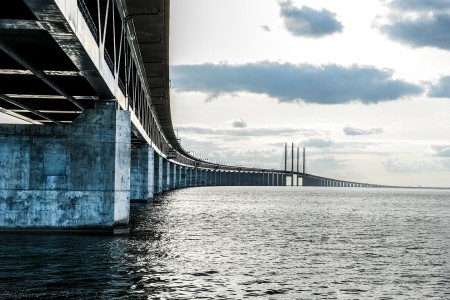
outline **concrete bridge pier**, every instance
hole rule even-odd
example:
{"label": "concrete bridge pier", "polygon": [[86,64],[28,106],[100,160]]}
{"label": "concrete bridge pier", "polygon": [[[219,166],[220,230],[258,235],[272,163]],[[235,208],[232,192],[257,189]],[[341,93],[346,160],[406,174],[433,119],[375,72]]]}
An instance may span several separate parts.
{"label": "concrete bridge pier", "polygon": [[131,202],[147,202],[152,201],[154,194],[155,186],[154,169],[155,153],[153,148],[146,144],[137,146],[131,150],[131,179],[130,194]]}
{"label": "concrete bridge pier", "polygon": [[192,186],[196,187],[197,185],[198,187],[198,170],[197,168],[193,168],[192,171]]}
{"label": "concrete bridge pier", "polygon": [[191,185],[191,169],[190,167],[186,167],[185,170],[185,175],[186,187],[190,187]]}
{"label": "concrete bridge pier", "polygon": [[176,189],[177,187],[176,169],[176,165],[173,163],[169,161],[168,163],[169,165],[169,189]]}
{"label": "concrete bridge pier", "polygon": [[233,174],[233,185],[238,186],[240,185],[239,180],[239,171],[234,171]]}
{"label": "concrete bridge pier", "polygon": [[180,166],[180,187],[183,188],[187,186],[186,183],[186,167],[182,166]]}
{"label": "concrete bridge pier", "polygon": [[212,178],[211,181],[212,179],[211,185],[213,186],[217,186],[217,172],[216,170],[212,170],[211,173]]}
{"label": "concrete bridge pier", "polygon": [[160,155],[155,152],[154,153],[154,195],[159,194],[164,191],[163,190],[163,159]]}
{"label": "concrete bridge pier", "polygon": [[184,187],[182,179],[182,167],[178,165],[176,165],[177,181],[177,188],[181,188]]}
{"label": "concrete bridge pier", "polygon": [[110,109],[90,109],[85,111],[70,125],[0,125],[0,230],[103,230],[120,232],[127,229],[129,218],[131,158],[130,117],[129,112]]}
{"label": "concrete bridge pier", "polygon": [[162,161],[163,162],[162,167],[162,175],[163,187],[163,191],[168,191],[170,188],[170,162],[167,160],[163,158]]}

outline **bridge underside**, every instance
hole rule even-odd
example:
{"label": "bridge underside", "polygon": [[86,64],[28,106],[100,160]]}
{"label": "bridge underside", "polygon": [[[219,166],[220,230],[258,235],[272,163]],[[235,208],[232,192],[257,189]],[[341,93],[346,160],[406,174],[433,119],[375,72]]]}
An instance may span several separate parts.
{"label": "bridge underside", "polygon": [[[86,108],[93,108],[99,96],[82,72],[88,72],[93,70],[84,70],[75,65],[66,52],[77,52],[76,43],[72,42],[73,36],[68,35],[63,23],[53,20],[47,16],[52,13],[47,11],[46,15],[39,14],[39,11],[33,13],[26,3],[37,5],[39,1],[1,1],[0,6],[0,66],[0,106],[3,112],[36,124],[53,123],[70,123]],[[79,57],[80,62],[83,57]]]}

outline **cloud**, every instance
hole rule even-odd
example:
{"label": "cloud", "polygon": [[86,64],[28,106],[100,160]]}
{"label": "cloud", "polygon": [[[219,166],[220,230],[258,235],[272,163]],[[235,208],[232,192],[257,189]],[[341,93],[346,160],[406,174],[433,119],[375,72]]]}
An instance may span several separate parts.
{"label": "cloud", "polygon": [[450,14],[432,14],[430,15],[424,15],[412,20],[407,19],[405,20],[396,21],[391,24],[379,26],[380,30],[394,40],[405,43],[413,47],[433,47],[448,50],[450,50]]}
{"label": "cloud", "polygon": [[359,128],[350,126],[347,126],[343,128],[345,135],[355,136],[356,135],[366,135],[379,134],[383,133],[383,129],[381,128],[371,128],[367,129],[363,128]]}
{"label": "cloud", "polygon": [[322,157],[309,159],[307,158],[306,162],[307,172],[310,172],[314,174],[320,174],[324,176],[328,176],[332,178],[343,178],[340,176],[336,176],[338,171],[343,167],[344,163],[340,160],[333,156],[325,156],[327,157]]}
{"label": "cloud", "polygon": [[247,126],[246,122],[242,119],[236,119],[238,120],[233,120],[232,122],[232,126],[235,128],[246,128]]}
{"label": "cloud", "polygon": [[404,97],[423,93],[422,87],[400,80],[392,79],[392,71],[377,69],[373,67],[356,65],[345,67],[333,64],[318,66],[306,64],[294,64],[263,61],[258,63],[250,63],[242,65],[219,64],[181,65],[171,67],[172,85],[174,89],[182,91],[193,91],[202,92],[212,95],[219,95],[223,93],[248,92],[268,95],[284,102],[303,101],[307,103],[328,104],[340,104],[355,101],[360,101],[365,104],[393,100]]}
{"label": "cloud", "polygon": [[183,132],[189,132],[189,133],[206,135],[221,136],[227,135],[232,136],[242,136],[246,137],[257,136],[291,136],[296,133],[300,131],[299,129],[291,128],[278,127],[262,128],[252,128],[242,127],[237,130],[236,127],[232,129],[216,128],[205,127],[197,126],[179,126],[178,129]]}
{"label": "cloud", "polygon": [[304,5],[301,9],[294,7],[292,1],[288,0],[286,1],[280,1],[280,15],[283,19],[286,28],[292,35],[301,37],[302,36],[317,38],[339,32],[342,32],[343,26],[336,18],[337,15],[325,9],[318,11]]}
{"label": "cloud", "polygon": [[398,156],[400,157],[395,157],[385,160],[382,164],[385,169],[390,172],[410,173],[414,173],[430,171],[445,171],[444,165],[440,161],[430,160],[425,160],[411,159],[407,157],[403,156]]}
{"label": "cloud", "polygon": [[434,152],[434,156],[441,157],[450,157],[450,145],[435,145],[431,147]]}
{"label": "cloud", "polygon": [[429,10],[427,11],[440,11],[450,9],[450,0],[393,0],[389,5],[394,8],[402,10],[419,11]]}
{"label": "cloud", "polygon": [[307,147],[323,148],[332,146],[334,143],[333,141],[328,138],[322,137],[314,137],[312,138],[311,138],[304,140],[301,144]]}
{"label": "cloud", "polygon": [[267,25],[261,25],[261,27],[264,31],[269,32],[271,32],[271,28]]}
{"label": "cloud", "polygon": [[431,85],[428,94],[429,97],[440,98],[450,98],[450,76],[445,76],[441,78],[440,78],[439,82],[435,85]]}

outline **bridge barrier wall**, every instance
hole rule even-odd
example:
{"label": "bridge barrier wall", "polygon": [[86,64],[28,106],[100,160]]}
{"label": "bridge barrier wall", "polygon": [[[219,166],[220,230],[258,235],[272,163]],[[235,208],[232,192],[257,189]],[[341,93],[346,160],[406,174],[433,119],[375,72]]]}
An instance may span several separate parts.
{"label": "bridge barrier wall", "polygon": [[112,229],[127,225],[129,220],[130,184],[130,116],[129,112],[104,109],[87,110],[70,125],[0,125],[0,229],[14,230],[19,229],[94,229]]}

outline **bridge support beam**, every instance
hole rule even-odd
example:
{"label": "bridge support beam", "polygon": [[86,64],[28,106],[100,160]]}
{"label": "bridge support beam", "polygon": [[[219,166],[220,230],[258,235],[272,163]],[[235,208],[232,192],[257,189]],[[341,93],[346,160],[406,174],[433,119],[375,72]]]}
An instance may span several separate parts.
{"label": "bridge support beam", "polygon": [[132,202],[147,202],[152,200],[154,193],[154,187],[155,183],[154,174],[154,166],[155,156],[154,149],[147,145],[141,145],[131,150],[131,185],[130,189],[131,199]]}
{"label": "bridge support beam", "polygon": [[130,168],[131,146],[130,137],[131,127],[130,116],[128,112],[111,109],[85,110],[71,125],[0,125],[0,230],[86,230],[127,231],[129,216],[130,186]]}

